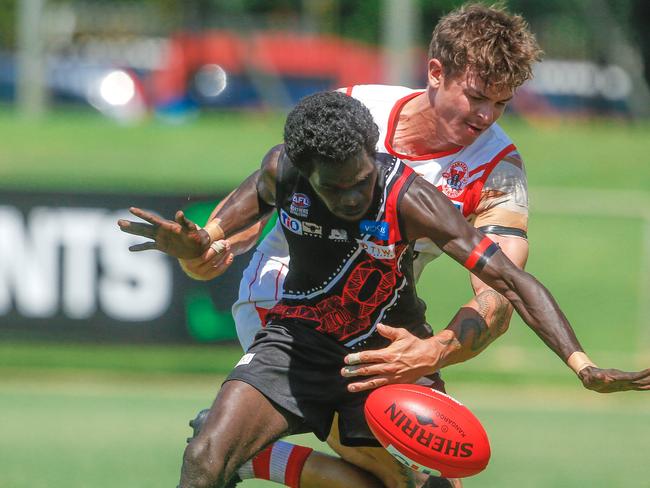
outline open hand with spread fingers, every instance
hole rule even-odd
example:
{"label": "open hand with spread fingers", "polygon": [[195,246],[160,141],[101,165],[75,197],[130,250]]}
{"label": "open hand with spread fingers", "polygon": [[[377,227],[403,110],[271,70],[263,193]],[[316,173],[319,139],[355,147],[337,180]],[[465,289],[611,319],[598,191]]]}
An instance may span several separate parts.
{"label": "open hand with spread fingers", "polygon": [[603,369],[593,366],[588,366],[581,370],[578,375],[582,381],[585,388],[601,393],[609,393],[632,390],[650,390],[650,368],[639,372],[627,372],[616,369]]}
{"label": "open hand with spread fingers", "polygon": [[158,250],[178,258],[195,258],[202,255],[209,247],[211,240],[207,230],[201,229],[198,225],[186,218],[182,210],[177,212],[173,221],[158,216],[152,213],[132,206],[128,211],[148,223],[136,222],[123,219],[118,220],[118,225],[123,232],[151,239],[150,241],[130,246],[129,250],[134,252],[148,250]]}

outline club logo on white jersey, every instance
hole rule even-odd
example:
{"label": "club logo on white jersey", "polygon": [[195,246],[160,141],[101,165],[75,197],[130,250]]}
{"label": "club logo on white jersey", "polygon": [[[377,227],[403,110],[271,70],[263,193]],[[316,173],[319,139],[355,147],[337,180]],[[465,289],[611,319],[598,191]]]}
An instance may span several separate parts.
{"label": "club logo on white jersey", "polygon": [[330,240],[341,241],[347,241],[348,239],[348,235],[346,230],[344,229],[331,229],[330,233],[328,237]]}
{"label": "club logo on white jersey", "polygon": [[304,235],[307,235],[315,237],[322,237],[322,226],[311,222],[303,221],[302,226]]}
{"label": "club logo on white jersey", "polygon": [[291,217],[284,209],[280,209],[280,219],[282,224],[286,229],[295,234],[299,235],[303,235],[303,226],[301,221]]}
{"label": "club logo on white jersey", "polygon": [[308,217],[309,207],[311,206],[311,202],[310,198],[306,195],[302,193],[294,193],[291,198],[291,203],[289,212],[300,217]]}
{"label": "club logo on white jersey", "polygon": [[469,174],[468,166],[463,162],[457,161],[452,163],[448,169],[442,173],[442,192],[450,198],[456,198],[462,194],[468,182]]}
{"label": "club logo on white jersey", "polygon": [[360,248],[367,252],[371,257],[378,259],[394,259],[396,254],[395,253],[395,245],[393,244],[385,246],[376,244],[376,243],[369,241],[364,241],[357,239]]}

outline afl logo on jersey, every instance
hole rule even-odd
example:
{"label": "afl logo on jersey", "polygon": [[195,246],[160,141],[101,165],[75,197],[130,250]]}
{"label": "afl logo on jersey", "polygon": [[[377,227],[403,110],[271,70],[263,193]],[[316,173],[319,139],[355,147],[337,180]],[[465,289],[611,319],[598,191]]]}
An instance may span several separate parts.
{"label": "afl logo on jersey", "polygon": [[294,193],[291,198],[290,213],[291,213],[300,217],[308,217],[308,210],[311,205],[310,198],[306,195],[302,193]]}
{"label": "afl logo on jersey", "polygon": [[463,193],[464,189],[468,182],[469,171],[467,166],[464,162],[456,161],[444,172],[442,174],[442,192],[450,198],[455,198],[459,196]]}

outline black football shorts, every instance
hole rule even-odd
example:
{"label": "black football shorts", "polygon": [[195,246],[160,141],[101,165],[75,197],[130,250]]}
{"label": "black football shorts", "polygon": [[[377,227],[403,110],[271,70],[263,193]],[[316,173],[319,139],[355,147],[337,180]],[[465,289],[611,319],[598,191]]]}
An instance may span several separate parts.
{"label": "black football shorts", "polygon": [[[269,324],[257,334],[253,343],[225,381],[238,380],[249,384],[258,390],[274,403],[303,420],[307,430],[313,431],[322,442],[328,437],[335,411],[339,414],[339,428],[342,444],[348,446],[380,446],[369,429],[364,416],[364,403],[370,392],[349,393],[346,386],[359,378],[345,378],[339,373],[344,364],[343,359],[350,351],[335,340],[301,324],[289,325]],[[444,384],[437,374],[422,379],[417,382],[444,391]]]}

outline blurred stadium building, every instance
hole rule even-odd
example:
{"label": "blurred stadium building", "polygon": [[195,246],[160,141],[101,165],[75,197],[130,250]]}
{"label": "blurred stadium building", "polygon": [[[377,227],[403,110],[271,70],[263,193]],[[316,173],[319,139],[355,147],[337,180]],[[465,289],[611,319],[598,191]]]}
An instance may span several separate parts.
{"label": "blurred stadium building", "polygon": [[[1,15],[18,19],[3,40],[4,54],[0,60],[0,96],[10,100],[16,92],[26,111],[39,112],[48,103],[71,102],[88,103],[108,115],[124,119],[137,119],[150,112],[177,116],[198,109],[216,108],[287,107],[306,94],[323,89],[362,83],[398,83],[421,86],[430,28],[439,16],[461,2],[449,0],[434,2],[422,0],[371,0],[348,2],[341,0],[224,1],[214,0],[67,1],[59,0],[20,0]],[[510,0],[509,7],[526,15],[547,53],[546,62],[538,66],[535,80],[525,86],[511,108],[522,113],[568,112],[586,114],[648,115],[650,103],[646,78],[650,43],[645,23],[649,18],[647,3],[642,0],[579,0],[538,2]]]}

